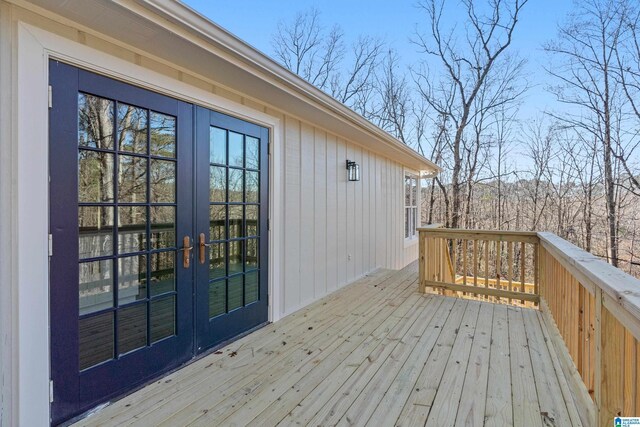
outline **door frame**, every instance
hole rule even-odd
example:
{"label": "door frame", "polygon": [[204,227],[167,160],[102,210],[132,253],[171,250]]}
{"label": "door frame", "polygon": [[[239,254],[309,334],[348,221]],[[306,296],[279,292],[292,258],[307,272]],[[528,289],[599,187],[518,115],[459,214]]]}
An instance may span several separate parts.
{"label": "door frame", "polygon": [[[14,249],[12,263],[16,268],[11,285],[17,317],[11,328],[12,340],[16,344],[11,369],[14,374],[14,402],[21,425],[44,425],[50,420],[50,403],[49,276],[49,238],[48,159],[49,155],[48,60],[53,59],[177,99],[199,105],[261,125],[269,129],[271,150],[269,161],[269,211],[271,227],[269,231],[269,321],[276,321],[281,317],[282,283],[284,262],[280,254],[284,239],[284,229],[280,227],[284,213],[283,205],[284,183],[283,169],[284,157],[284,134],[281,119],[222,97],[179,80],[121,59],[29,24],[17,18],[14,22],[17,45],[16,60],[18,74],[12,77],[15,90],[12,100],[14,115],[12,124],[14,137],[10,142],[10,148],[14,154],[15,178],[11,215],[13,220],[11,239]],[[190,74],[188,70],[175,66],[175,70]],[[202,82],[215,83],[203,78]]]}

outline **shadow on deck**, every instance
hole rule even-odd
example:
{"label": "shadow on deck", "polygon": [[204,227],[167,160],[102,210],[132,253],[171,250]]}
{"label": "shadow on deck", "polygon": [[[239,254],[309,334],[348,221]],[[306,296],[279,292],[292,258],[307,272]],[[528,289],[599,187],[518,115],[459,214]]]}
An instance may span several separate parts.
{"label": "shadow on deck", "polygon": [[583,424],[571,390],[562,372],[555,349],[547,338],[548,332],[538,310],[435,295],[418,293],[418,267],[415,263],[400,271],[380,270],[277,322],[261,329],[114,403],[82,421],[78,425],[217,425],[370,425],[381,426],[404,425],[536,426],[549,425],[566,426]]}

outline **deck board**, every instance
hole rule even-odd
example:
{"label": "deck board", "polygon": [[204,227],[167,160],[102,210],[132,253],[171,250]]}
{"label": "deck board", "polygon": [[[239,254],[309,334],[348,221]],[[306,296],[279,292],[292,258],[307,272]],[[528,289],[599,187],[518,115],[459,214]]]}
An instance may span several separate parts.
{"label": "deck board", "polygon": [[536,310],[434,295],[422,295],[417,292],[417,264],[398,271],[380,270],[281,320],[265,327],[109,405],[76,424],[91,426],[274,425],[390,425],[495,425],[581,425],[578,410],[546,339],[546,333]]}

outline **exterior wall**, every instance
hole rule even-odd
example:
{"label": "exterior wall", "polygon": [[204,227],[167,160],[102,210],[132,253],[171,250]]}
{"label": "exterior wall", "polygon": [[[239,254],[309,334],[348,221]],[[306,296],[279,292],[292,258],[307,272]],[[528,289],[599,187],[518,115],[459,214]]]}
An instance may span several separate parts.
{"label": "exterior wall", "polygon": [[[348,141],[286,115],[284,141],[286,154],[284,159],[285,177],[283,228],[284,232],[284,289],[281,306],[285,315],[333,291],[379,267],[396,269],[413,260],[410,253],[405,253],[403,235],[402,166],[390,160],[378,156]],[[347,182],[345,163],[347,159],[356,161],[360,165],[361,181]]]}
{"label": "exterior wall", "polygon": [[0,156],[0,237],[0,274],[0,426],[8,426],[13,424],[14,407],[17,402],[12,397],[15,390],[15,359],[11,356],[16,353],[15,338],[12,334],[12,320],[16,314],[12,309],[14,305],[14,295],[12,289],[13,262],[11,248],[11,243],[16,236],[12,236],[11,202],[12,198],[12,178],[13,174],[11,149],[12,129],[12,96],[11,85],[12,75],[11,44],[13,34],[11,30],[10,7],[0,0]]}
{"label": "exterior wall", "polygon": [[[161,74],[171,81],[195,88],[210,104],[221,97],[244,112],[254,110],[256,117],[271,116],[278,125],[274,143],[271,173],[281,177],[270,185],[276,197],[270,197],[281,213],[278,222],[272,222],[271,241],[279,242],[270,250],[271,263],[280,271],[273,285],[279,288],[274,319],[290,313],[378,268],[399,269],[417,258],[417,245],[404,245],[403,165],[367,150],[365,143],[350,141],[288,113],[274,109],[266,101],[249,98],[239,91],[219,86],[216,82],[191,74],[185,68],[168,64],[134,49],[128,49],[73,27],[70,23],[62,24],[0,0],[0,237],[0,322],[0,426],[42,424],[48,411],[48,351],[48,315],[46,309],[33,320],[28,310],[30,298],[37,298],[47,308],[46,231],[42,230],[44,224],[33,224],[20,213],[31,210],[45,216],[47,202],[46,167],[39,168],[34,177],[28,165],[35,146],[39,163],[46,162],[48,140],[44,138],[28,138],[33,134],[21,132],[32,118],[26,113],[31,101],[42,105],[42,114],[46,116],[46,86],[31,88],[39,94],[19,104],[19,79],[25,85],[23,71],[30,63],[19,62],[18,45],[19,21],[61,36],[78,44],[110,55],[131,67],[141,67]],[[361,182],[348,182],[345,163],[348,158],[360,164]],[[24,189],[33,184],[40,189],[35,198]],[[35,258],[41,259],[42,269],[30,268]],[[30,140],[31,148],[20,145]]]}

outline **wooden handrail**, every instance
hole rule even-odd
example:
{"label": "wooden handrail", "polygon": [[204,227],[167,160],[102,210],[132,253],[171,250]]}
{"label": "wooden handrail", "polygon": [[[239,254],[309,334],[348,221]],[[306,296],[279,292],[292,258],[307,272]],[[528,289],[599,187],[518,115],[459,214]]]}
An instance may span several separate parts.
{"label": "wooden handrail", "polygon": [[[615,416],[637,416],[640,412],[640,281],[570,243],[551,233],[452,229],[424,227],[419,229],[420,249],[420,288],[423,293],[429,287],[446,290],[451,293],[481,295],[485,297],[538,302],[552,342],[557,349],[564,374],[571,384],[576,398],[586,409],[583,420],[587,425],[610,426]],[[534,289],[532,294],[522,295],[525,288]]]}

